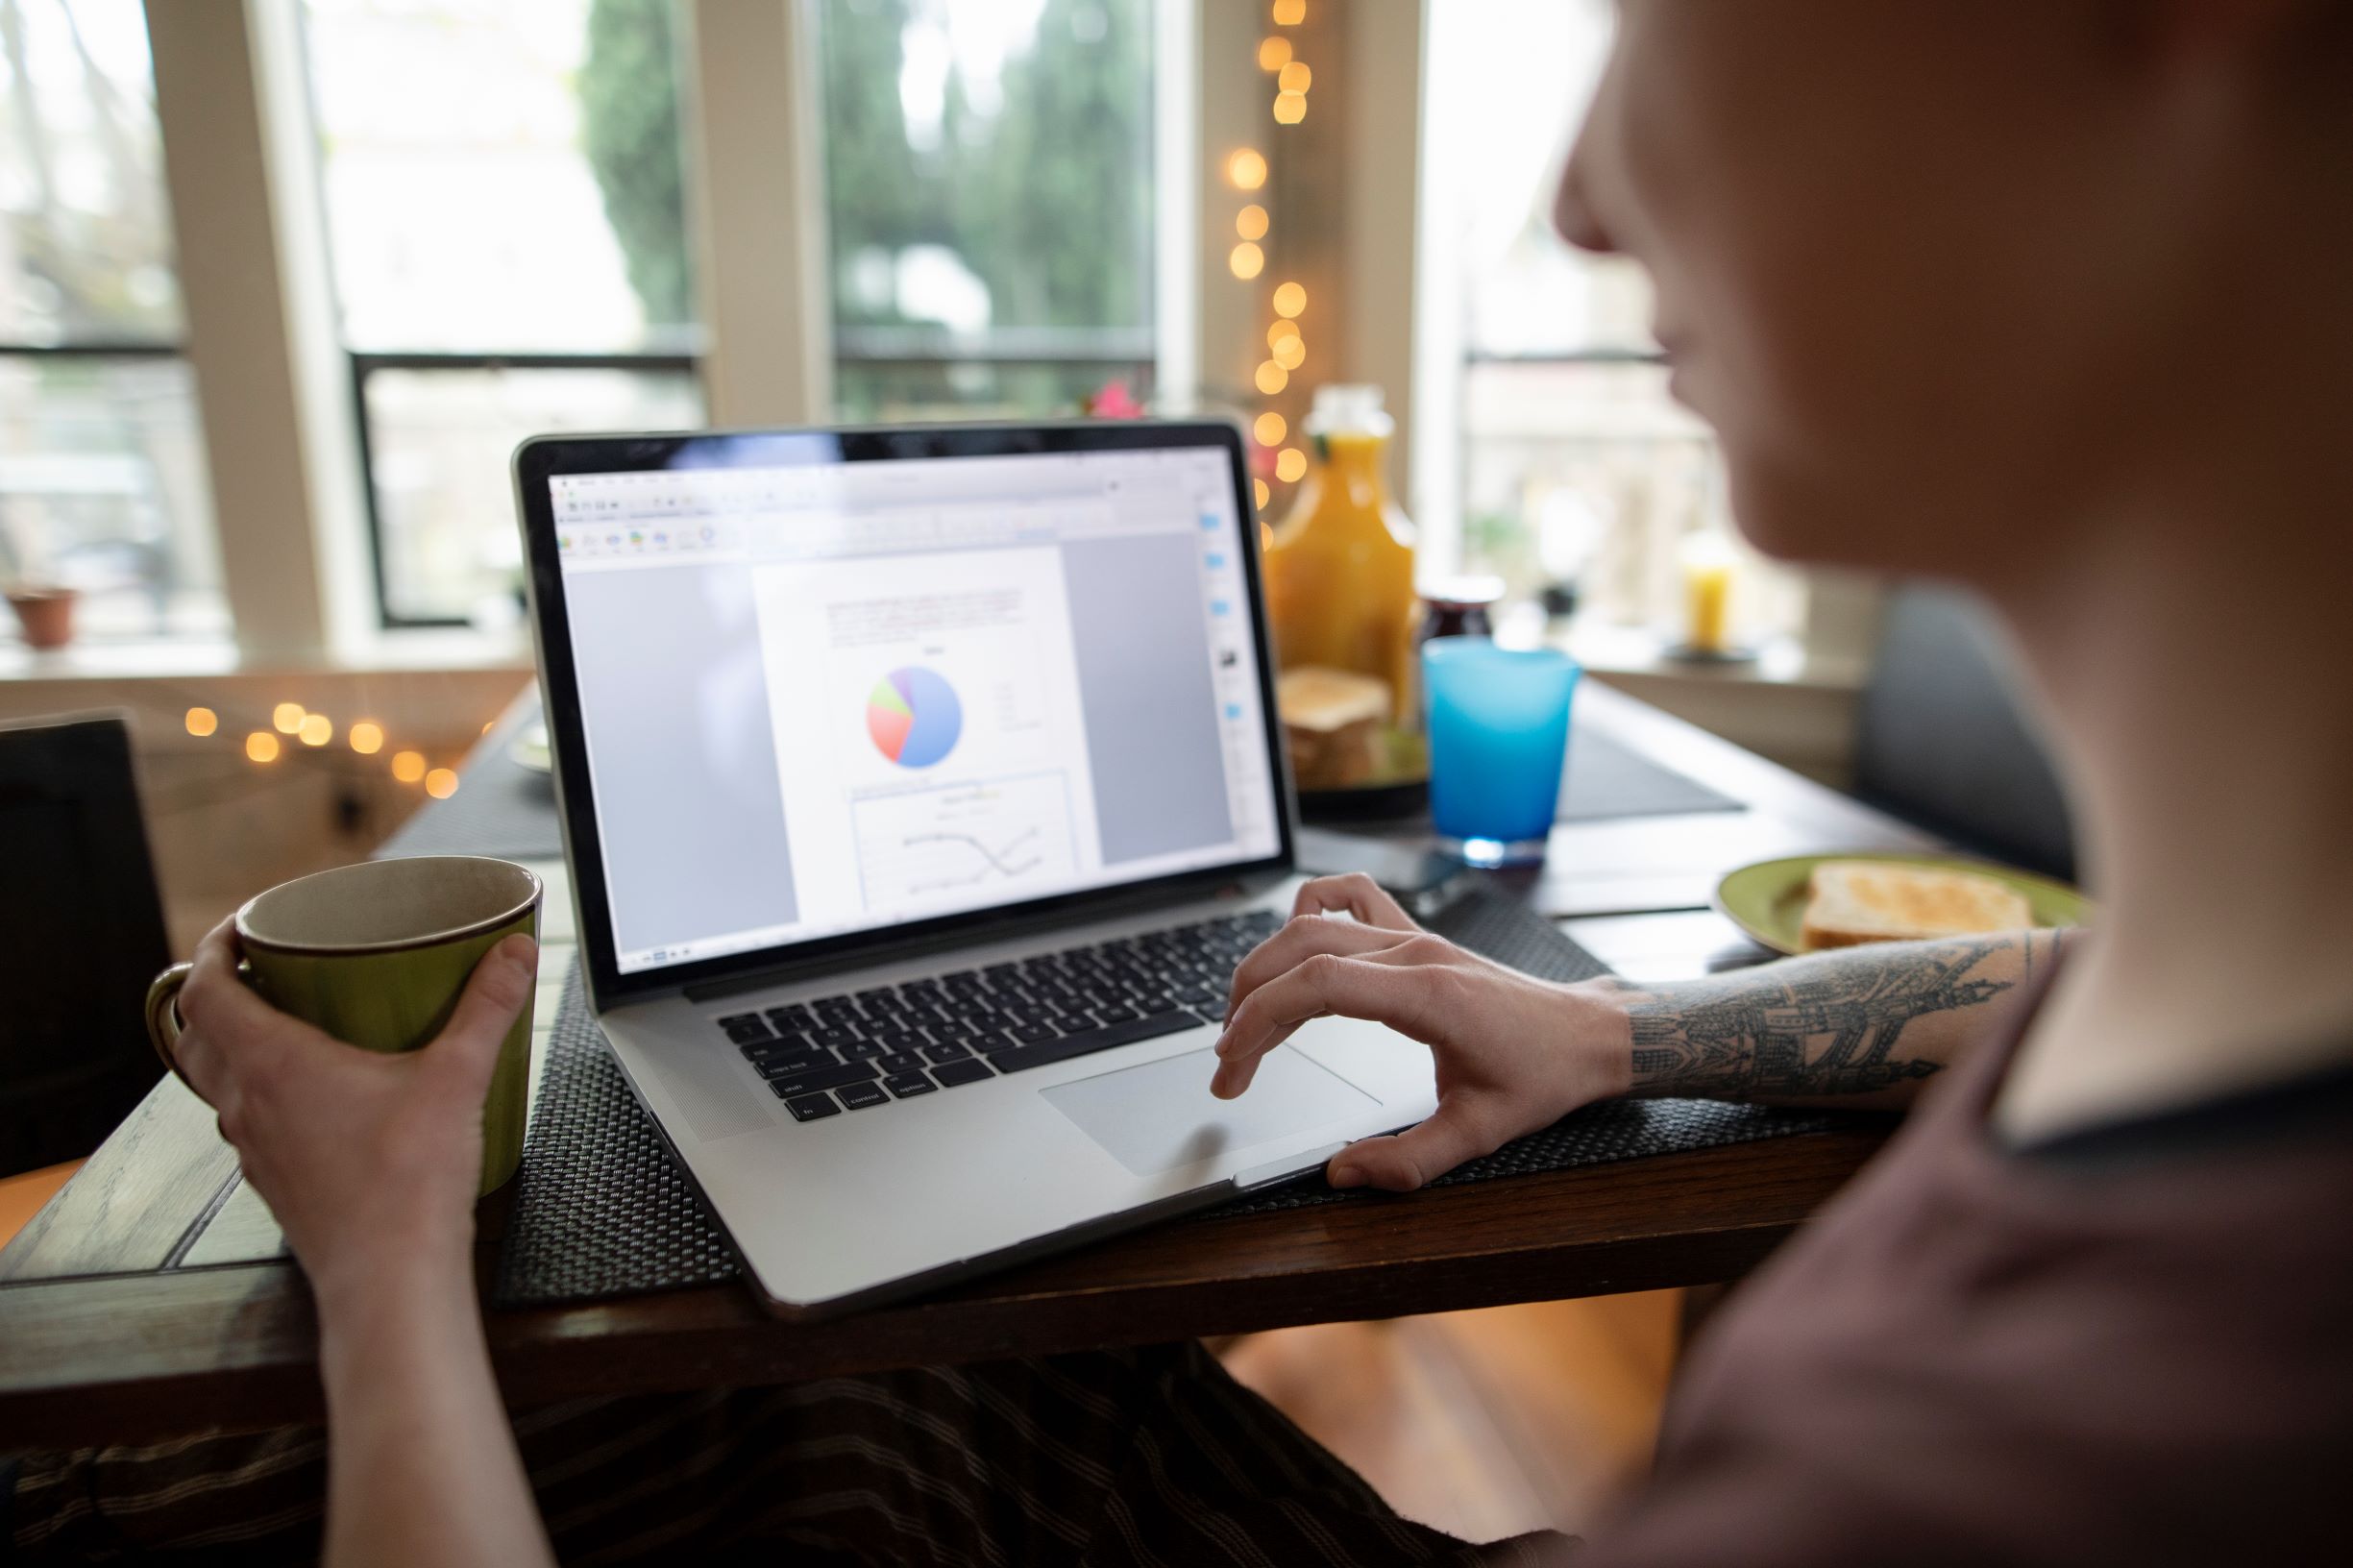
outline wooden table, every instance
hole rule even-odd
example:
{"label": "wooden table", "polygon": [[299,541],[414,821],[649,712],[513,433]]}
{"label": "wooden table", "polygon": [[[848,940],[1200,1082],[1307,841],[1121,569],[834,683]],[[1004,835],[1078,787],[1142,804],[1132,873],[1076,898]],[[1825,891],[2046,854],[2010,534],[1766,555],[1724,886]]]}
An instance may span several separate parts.
{"label": "wooden table", "polygon": [[[1164,1225],[901,1305],[816,1325],[783,1325],[762,1315],[740,1286],[706,1287],[576,1306],[489,1313],[489,1336],[504,1391],[517,1406],[567,1396],[785,1382],[822,1374],[1002,1357],[1724,1281],[1753,1267],[1877,1147],[1882,1133],[1864,1126],[1353,1203]],[[309,1295],[266,1210],[243,1183],[204,1105],[167,1077],[0,1258],[0,1448],[150,1438],[210,1425],[314,1420],[321,1413]],[[1631,980],[1679,979],[1767,957],[1705,904],[1715,875],[1748,860],[1809,849],[1931,846],[1925,836],[1621,695],[1594,685],[1580,696],[1580,721],[1745,803],[1740,812],[1581,822],[1558,827],[1544,874],[1529,885],[1540,907],[1579,910],[1561,928]],[[537,866],[551,883],[538,1022],[543,1046],[573,937],[562,866]],[[485,1275],[504,1218],[494,1196],[481,1218]]]}

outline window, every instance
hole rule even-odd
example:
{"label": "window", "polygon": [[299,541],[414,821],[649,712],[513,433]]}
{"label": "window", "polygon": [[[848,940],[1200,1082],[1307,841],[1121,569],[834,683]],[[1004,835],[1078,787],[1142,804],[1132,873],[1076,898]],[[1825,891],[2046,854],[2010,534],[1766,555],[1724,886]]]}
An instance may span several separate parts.
{"label": "window", "polygon": [[827,0],[818,11],[838,404],[845,418],[871,420],[1075,412],[1089,395],[1115,381],[1140,400],[1148,390],[1154,356],[1153,0]]}
{"label": "window", "polygon": [[[183,331],[143,13],[137,0],[0,0],[0,49],[8,78],[0,98],[0,585],[74,588],[78,637],[226,632],[227,623],[192,379],[180,354]],[[0,636],[14,634],[13,621],[0,615]]]}
{"label": "window", "polygon": [[[693,428],[702,423],[691,256],[680,164],[678,44],[671,0],[549,0],[494,8],[464,0],[304,0],[305,41],[331,264],[363,445],[382,616],[388,625],[510,620],[521,569],[503,474],[514,442],[539,429]],[[812,8],[818,30],[839,412],[870,420],[1068,412],[1110,381],[1144,396],[1153,365],[1153,0],[825,0]]]}
{"label": "window", "polygon": [[527,434],[562,429],[684,429],[703,424],[678,129],[679,92],[671,0],[539,0],[493,7],[467,0],[305,0],[303,30],[331,266],[366,463],[380,609],[386,625],[509,623],[517,616],[522,568],[506,469],[513,447]]}
{"label": "window", "polygon": [[[1437,569],[1496,573],[1518,593],[1573,583],[1586,611],[1605,621],[1677,629],[1683,607],[1679,550],[1687,534],[1729,527],[1719,454],[1707,427],[1670,399],[1650,327],[1649,282],[1632,262],[1578,254],[1555,233],[1550,217],[1562,157],[1609,50],[1612,9],[1594,0],[1488,0],[1479,5],[1431,8],[1425,162],[1432,286],[1422,307],[1435,313],[1434,341],[1447,346],[1427,408],[1454,411],[1453,527],[1431,530]],[[1736,619],[1752,636],[1793,629],[1803,611],[1792,576],[1750,555],[1741,574]]]}

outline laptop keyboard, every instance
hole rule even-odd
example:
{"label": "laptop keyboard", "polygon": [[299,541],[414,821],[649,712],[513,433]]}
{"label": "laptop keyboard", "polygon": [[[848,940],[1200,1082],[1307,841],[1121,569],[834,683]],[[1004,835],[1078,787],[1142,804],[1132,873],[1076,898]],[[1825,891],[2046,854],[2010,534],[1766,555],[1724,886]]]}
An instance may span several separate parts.
{"label": "laptop keyboard", "polygon": [[718,1023],[798,1122],[876,1107],[1165,1035],[1221,1019],[1235,966],[1283,922],[1273,912],[1252,912],[915,981],[720,1017]]}

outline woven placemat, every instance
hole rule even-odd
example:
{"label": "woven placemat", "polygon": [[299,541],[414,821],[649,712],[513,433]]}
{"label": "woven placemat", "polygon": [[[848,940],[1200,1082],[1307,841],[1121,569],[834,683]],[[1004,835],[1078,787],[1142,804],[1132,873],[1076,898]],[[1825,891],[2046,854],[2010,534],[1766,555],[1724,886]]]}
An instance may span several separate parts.
{"label": "woven placemat", "polygon": [[734,1279],[739,1272],[725,1236],[639,1105],[588,1010],[576,961],[567,977],[551,1034],[502,1250],[495,1304],[516,1306],[656,1291]]}
{"label": "woven placemat", "polygon": [[[551,1035],[510,1216],[494,1300],[501,1306],[524,1306],[652,1291],[731,1280],[739,1273],[726,1238],[636,1102],[588,1014],[576,968],[568,979]],[[1483,1159],[1467,1163],[1433,1185],[1451,1185],[1815,1131],[1833,1124],[1831,1115],[1697,1101],[1643,1101],[1592,1105]],[[1607,973],[1601,963],[1515,900],[1483,891],[1473,893],[1430,920],[1431,927],[1476,951],[1544,978],[1566,981]],[[1383,1193],[1331,1190],[1312,1171],[1300,1182],[1250,1195],[1182,1223],[1214,1223],[1223,1216],[1323,1203],[1383,1201]]]}
{"label": "woven placemat", "polygon": [[1561,821],[1598,821],[1616,818],[1739,811],[1746,809],[1741,801],[1649,759],[1599,729],[1572,726],[1556,819]]}

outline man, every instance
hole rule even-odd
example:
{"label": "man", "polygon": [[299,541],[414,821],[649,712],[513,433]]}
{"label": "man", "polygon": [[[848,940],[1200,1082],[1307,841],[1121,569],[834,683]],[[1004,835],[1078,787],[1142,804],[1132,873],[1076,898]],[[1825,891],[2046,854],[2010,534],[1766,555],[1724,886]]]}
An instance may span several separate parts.
{"label": "man", "polygon": [[[1299,919],[1242,966],[1216,1082],[1229,1094],[1300,1019],[1332,1011],[1385,1019],[1432,1044],[1443,1096],[1429,1123],[1336,1156],[1331,1180],[1407,1188],[1597,1095],[1693,1091],[1851,1104],[1925,1103],[1893,1147],[1737,1296],[1682,1372],[1649,1488],[1578,1560],[1601,1564],[2294,1560],[2335,1521],[2336,1469],[2353,1447],[2353,673],[2341,604],[2353,576],[2353,5],[2328,0],[1623,0],[1619,41],[1559,192],[1563,233],[1648,267],[1678,394],[1720,431],[1742,528],[1777,555],[1961,578],[1987,594],[2017,636],[2076,785],[2101,928],[2062,959],[2047,936],[1847,952],[1657,991],[1542,985],[1451,949],[1359,880],[1311,887],[1302,913],[1345,906],[1357,920]],[[1174,1562],[1495,1561],[1549,1556],[1557,1542],[1474,1548],[1395,1520],[1356,1479],[1188,1347],[526,1414],[519,1456],[492,1387],[466,1268],[475,1116],[496,1037],[529,985],[527,950],[487,960],[447,1038],[413,1060],[364,1058],[272,1014],[233,982],[230,937],[216,931],[184,997],[193,1031],[180,1048],[317,1286],[331,1419],[326,1544],[331,1561],[532,1561],[554,1540],[582,1561],[787,1540],[854,1561]],[[19,1545],[61,1552],[180,1531],[261,1546],[315,1507],[316,1435],[280,1434],[217,1448],[32,1458],[18,1487]],[[1760,1057],[1753,1018],[1790,999],[1875,1009],[1898,1031],[1888,1071],[1861,1080],[1826,1062],[1825,1033],[1795,1062]]]}

